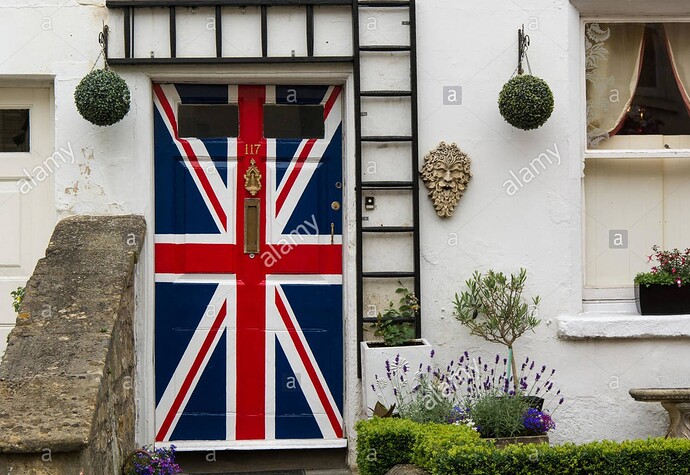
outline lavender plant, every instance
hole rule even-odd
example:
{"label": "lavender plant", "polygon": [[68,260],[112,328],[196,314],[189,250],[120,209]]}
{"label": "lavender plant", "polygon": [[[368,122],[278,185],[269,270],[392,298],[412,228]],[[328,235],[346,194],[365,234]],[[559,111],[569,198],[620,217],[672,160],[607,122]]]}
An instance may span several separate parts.
{"label": "lavender plant", "polygon": [[175,460],[175,446],[172,445],[168,448],[164,447],[156,448],[152,446],[146,446],[131,453],[126,459],[123,471],[124,475],[174,475],[183,472]]}
{"label": "lavender plant", "polygon": [[[437,366],[433,359],[436,354],[431,352],[432,363],[426,367],[421,366],[413,371],[408,362],[399,356],[386,363],[386,378],[376,377],[376,383],[373,387],[386,407],[395,407],[398,416],[420,422],[442,422],[467,425],[479,431],[483,437],[503,437],[544,434],[555,427],[552,415],[564,401],[560,389],[555,389],[553,378],[556,372],[545,365],[538,365],[527,357],[521,366],[519,373],[511,372],[508,359],[497,354],[492,360],[483,360],[481,356],[473,358],[467,351],[444,367]],[[382,389],[391,385],[395,401],[386,401]],[[531,407],[530,397],[544,398],[543,407]]]}
{"label": "lavender plant", "polygon": [[[452,390],[448,376],[433,365],[434,349],[430,355],[433,363],[424,368],[422,364],[413,372],[410,367],[409,363],[398,355],[391,361],[386,360],[386,378],[375,377],[376,384],[371,386],[378,394],[381,401],[387,408],[394,404],[400,417],[419,422],[448,422],[455,404],[454,394]],[[391,385],[396,402],[386,401],[382,390]]]}

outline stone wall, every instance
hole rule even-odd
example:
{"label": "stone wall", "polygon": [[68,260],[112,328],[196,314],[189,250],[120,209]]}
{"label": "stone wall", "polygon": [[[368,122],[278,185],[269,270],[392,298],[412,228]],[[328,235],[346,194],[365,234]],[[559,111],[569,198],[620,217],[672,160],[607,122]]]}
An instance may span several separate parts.
{"label": "stone wall", "polygon": [[100,475],[120,473],[123,455],[134,448],[135,407],[134,386],[135,359],[133,329],[134,304],[133,275],[145,233],[145,220],[137,216],[80,216],[65,219],[57,224],[44,258],[39,261],[29,283],[16,326],[9,336],[7,350],[0,365],[0,474],[49,475]]}

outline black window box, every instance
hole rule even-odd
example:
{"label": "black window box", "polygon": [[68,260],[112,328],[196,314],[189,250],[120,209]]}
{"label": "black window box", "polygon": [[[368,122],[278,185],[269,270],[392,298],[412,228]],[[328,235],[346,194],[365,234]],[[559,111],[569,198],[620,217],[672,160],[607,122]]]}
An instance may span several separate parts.
{"label": "black window box", "polygon": [[638,312],[642,315],[665,315],[690,314],[690,285],[685,285],[678,287],[677,285],[645,284],[637,284],[635,287],[635,295]]}

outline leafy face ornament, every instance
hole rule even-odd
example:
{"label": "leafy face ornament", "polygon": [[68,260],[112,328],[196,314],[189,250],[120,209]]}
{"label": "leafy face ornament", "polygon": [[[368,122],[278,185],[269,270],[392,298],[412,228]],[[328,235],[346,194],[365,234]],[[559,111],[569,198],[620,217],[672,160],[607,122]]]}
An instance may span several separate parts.
{"label": "leafy face ornament", "polygon": [[428,194],[434,205],[437,214],[441,217],[451,217],[455,207],[464,193],[471,177],[469,157],[459,149],[455,143],[449,145],[442,141],[437,147],[426,155],[424,159],[424,164],[420,174],[429,192]]}

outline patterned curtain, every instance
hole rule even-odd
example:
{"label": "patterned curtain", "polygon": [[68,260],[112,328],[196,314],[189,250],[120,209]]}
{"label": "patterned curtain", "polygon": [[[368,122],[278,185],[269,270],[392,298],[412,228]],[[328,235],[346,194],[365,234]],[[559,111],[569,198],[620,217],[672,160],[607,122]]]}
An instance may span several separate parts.
{"label": "patterned curtain", "polygon": [[588,147],[594,147],[600,142],[615,134],[622,125],[635,93],[639,79],[644,43],[645,24],[607,24],[591,23],[586,25],[585,36],[587,117]]}
{"label": "patterned curtain", "polygon": [[675,77],[687,109],[690,114],[690,23],[670,23],[664,25],[669,54]]}

